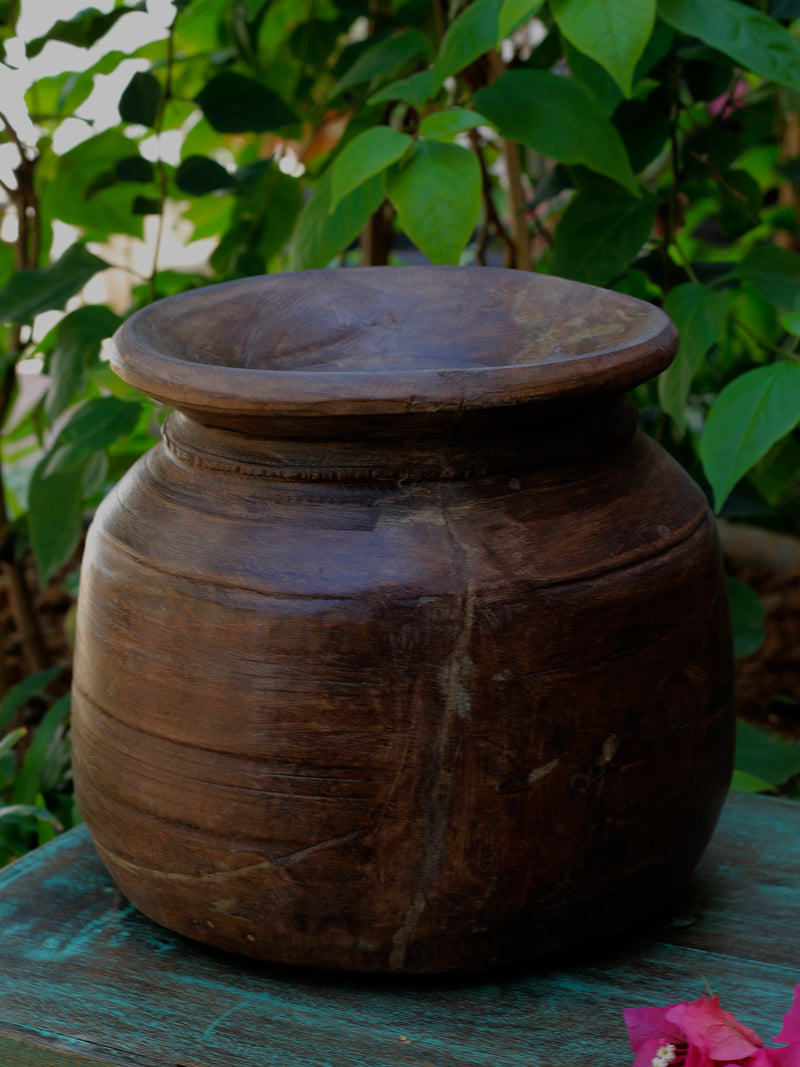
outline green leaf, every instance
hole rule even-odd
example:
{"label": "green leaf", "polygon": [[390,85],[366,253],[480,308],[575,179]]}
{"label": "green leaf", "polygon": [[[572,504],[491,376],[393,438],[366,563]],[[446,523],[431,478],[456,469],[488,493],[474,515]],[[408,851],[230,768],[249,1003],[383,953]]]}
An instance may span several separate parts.
{"label": "green leaf", "polygon": [[664,305],[664,310],[678,327],[680,334],[680,346],[673,362],[660,376],[658,382],[659,400],[663,409],[674,421],[681,434],[685,431],[685,406],[692,381],[706,354],[719,337],[725,325],[731,297],[728,291],[717,292],[702,284],[689,283],[678,286],[669,293]]}
{"label": "green leaf", "polygon": [[122,94],[119,104],[119,113],[123,122],[139,124],[150,127],[155,125],[161,100],[161,87],[157,78],[151,72],[136,72]]}
{"label": "green leaf", "polygon": [[720,176],[718,187],[720,202],[718,217],[719,226],[724,235],[734,239],[745,234],[759,224],[763,199],[759,183],[745,170],[729,170]]}
{"label": "green leaf", "polygon": [[785,330],[795,336],[800,336],[800,311],[790,311],[778,316],[778,320]]}
{"label": "green leaf", "polygon": [[5,757],[28,732],[25,727],[20,727],[0,739],[0,758]]}
{"label": "green leaf", "polygon": [[401,101],[407,103],[419,111],[423,106],[435,93],[438,87],[439,83],[434,70],[430,69],[415,73],[403,79],[394,82],[370,96],[368,101],[370,105],[386,102]]}
{"label": "green leaf", "polygon": [[781,308],[792,309],[796,301],[800,300],[800,255],[773,245],[759,245],[752,248],[740,263],[729,272],[726,278],[749,282],[767,300]]}
{"label": "green leaf", "polygon": [[459,72],[482,55],[496,46],[499,40],[499,19],[504,0],[476,0],[465,8],[451,24],[443,37],[435,69],[440,83],[446,78]]}
{"label": "green leaf", "polygon": [[11,798],[13,804],[31,804],[35,802],[41,788],[40,784],[49,748],[58,729],[70,710],[70,694],[64,694],[47,712],[35,731],[18,776],[15,782]]}
{"label": "green leaf", "polygon": [[13,250],[10,245],[0,242],[0,288],[5,284],[14,271],[15,258]]}
{"label": "green leaf", "polygon": [[196,103],[201,107],[207,120],[216,131],[224,133],[263,132],[278,130],[296,121],[297,117],[280,96],[254,79],[232,71],[225,71],[216,75],[195,98]]}
{"label": "green leaf", "polygon": [[57,261],[42,269],[21,271],[13,275],[9,281],[0,291],[0,321],[7,323],[26,323],[42,312],[62,308],[69,298],[80,292],[86,283],[99,271],[106,269],[108,264],[88,251],[83,244],[76,243],[69,247]]}
{"label": "green leaf", "polygon": [[733,790],[752,794],[763,793],[775,793],[775,787],[765,780],[757,776],[741,770],[735,769],[733,773],[730,788]]}
{"label": "green leaf", "polygon": [[426,36],[416,29],[406,29],[382,39],[366,49],[356,60],[336,85],[331,95],[335,97],[350,89],[371,82],[377,78],[385,79],[393,76],[416,60],[432,58],[432,48]]}
{"label": "green leaf", "polygon": [[0,700],[0,729],[4,729],[17,713],[32,697],[44,695],[48,685],[66,669],[67,663],[59,663],[51,668],[29,675],[10,689]]}
{"label": "green leaf", "polygon": [[382,173],[393,163],[401,159],[414,143],[410,136],[386,126],[377,126],[360,134],[347,144],[338,156],[333,166],[329,212],[333,212],[346,195],[375,175]]}
{"label": "green leaf", "polygon": [[782,25],[759,10],[737,0],[658,0],[658,13],[665,22],[686,35],[695,37],[728,56],[743,68],[796,90],[800,90],[800,42]]}
{"label": "green leaf", "polygon": [[654,26],[656,11],[656,0],[590,0],[550,0],[550,9],[562,34],[580,51],[595,60],[610,74],[626,96],[631,96],[634,70],[637,62],[643,53]]}
{"label": "green leaf", "polygon": [[343,252],[363,229],[372,214],[379,208],[385,197],[384,180],[382,175],[375,176],[346,196],[331,215],[329,209],[331,194],[332,168],[328,168],[300,215],[291,245],[290,270],[300,270],[326,267],[333,258]]}
{"label": "green leaf", "polygon": [[116,162],[130,157],[133,144],[117,127],[105,131],[80,143],[58,158],[57,176],[46,184],[42,194],[42,208],[46,217],[53,218],[81,228],[88,239],[106,239],[110,232],[142,236],[142,222],[132,216],[130,209],[130,190],[121,185],[115,185],[89,197],[88,191],[101,175],[113,170]]}
{"label": "green leaf", "polygon": [[139,155],[133,155],[114,162],[114,169],[117,179],[124,182],[143,183],[149,183],[155,179],[155,168],[150,161]]}
{"label": "green leaf", "polygon": [[49,359],[48,367],[50,385],[44,401],[45,413],[51,423],[72,403],[81,385],[85,368],[97,359],[102,341],[113,333],[123,321],[105,305],[92,305],[77,309],[64,317],[55,329],[55,343]]}
{"label": "green leaf", "polygon": [[53,446],[41,462],[40,467],[48,477],[58,471],[74,470],[85,460],[98,451],[106,449],[119,438],[133,431],[141,413],[141,403],[121,400],[115,397],[104,396],[88,400],[78,408],[59,434]]}
{"label": "green leaf", "polygon": [[39,78],[26,90],[25,101],[32,121],[41,122],[74,112],[91,93],[93,86],[93,78],[91,73],[64,72],[55,76]]}
{"label": "green leaf", "polygon": [[516,28],[533,16],[542,6],[544,0],[504,0],[500,9],[498,23],[498,39],[502,40],[510,36]]}
{"label": "green leaf", "polygon": [[587,89],[570,79],[544,71],[517,70],[506,72],[491,85],[474,94],[475,108],[496,125],[502,135],[534,148],[540,154],[563,163],[583,163],[598,173],[610,177],[638,197],[640,191],[620,135]]}
{"label": "green leaf", "polygon": [[713,489],[717,512],[721,508],[732,488],[773,445],[796,426],[800,418],[800,365],[790,362],[778,362],[767,366],[754,369],[736,378],[721,391],[711,408],[700,442],[700,455],[706,475]]}
{"label": "green leaf", "polygon": [[122,16],[132,11],[146,11],[146,3],[143,1],[131,7],[119,7],[107,13],[100,13],[95,7],[86,8],[68,20],[59,20],[43,35],[28,42],[26,46],[26,56],[31,59],[40,53],[48,41],[57,41],[84,48],[88,48],[106,34]]}
{"label": "green leaf", "polygon": [[419,127],[419,134],[428,139],[445,139],[482,125],[488,125],[489,121],[483,116],[474,111],[464,108],[452,108],[431,113],[422,120]]}
{"label": "green leaf", "polygon": [[[563,53],[573,77],[587,89],[597,101],[605,115],[616,117],[615,110],[625,98],[621,89],[608,72],[596,61],[576,48],[569,40],[562,38]],[[644,130],[637,131],[642,134]]]}
{"label": "green leaf", "polygon": [[650,236],[655,219],[657,200],[652,196],[633,197],[614,183],[594,182],[578,192],[567,207],[556,229],[554,253],[548,269],[559,276],[596,285],[605,285],[625,272]]}
{"label": "green leaf", "polygon": [[163,206],[161,201],[158,198],[136,195],[131,203],[131,210],[134,214],[143,216],[148,215],[158,215],[162,213]]}
{"label": "green leaf", "polygon": [[748,474],[748,479],[756,488],[760,496],[772,507],[780,507],[788,497],[795,496],[800,483],[800,444],[794,435],[788,435],[776,444],[762,460],[758,462]]}
{"label": "green leaf", "polygon": [[775,786],[781,786],[800,772],[800,747],[797,743],[785,740],[767,731],[758,728],[740,720],[737,723],[735,764],[738,770],[757,777]]}
{"label": "green leaf", "polygon": [[0,808],[0,821],[19,821],[31,818],[49,823],[59,830],[63,829],[63,826],[56,816],[43,808],[32,805],[23,805],[19,804]]}
{"label": "green leaf", "polygon": [[240,168],[236,175],[237,191],[236,207],[232,221],[211,257],[211,265],[224,277],[236,277],[264,273],[272,256],[279,252],[291,236],[303,203],[301,187],[296,179],[283,173],[274,162],[262,160],[252,166]]}
{"label": "green leaf", "polygon": [[397,212],[400,226],[417,247],[435,264],[457,264],[477,222],[481,200],[481,175],[479,163],[473,152],[459,146],[433,141],[420,141],[412,157],[387,183],[388,196]]}
{"label": "green leaf", "polygon": [[38,567],[41,586],[45,586],[55,571],[68,562],[78,545],[82,532],[82,491],[83,470],[79,469],[60,471],[48,476],[41,473],[41,462],[34,472],[29,488],[28,505],[28,518],[31,543]]}
{"label": "green leaf", "polygon": [[233,185],[233,178],[223,166],[214,160],[203,156],[192,155],[182,161],[178,167],[175,176],[176,185],[181,191],[193,196],[201,196],[219,189],[227,188]]}
{"label": "green leaf", "polygon": [[735,651],[737,658],[754,654],[763,644],[765,637],[764,621],[765,617],[765,609],[760,597],[752,587],[737,579],[728,577],[727,581],[733,624]]}

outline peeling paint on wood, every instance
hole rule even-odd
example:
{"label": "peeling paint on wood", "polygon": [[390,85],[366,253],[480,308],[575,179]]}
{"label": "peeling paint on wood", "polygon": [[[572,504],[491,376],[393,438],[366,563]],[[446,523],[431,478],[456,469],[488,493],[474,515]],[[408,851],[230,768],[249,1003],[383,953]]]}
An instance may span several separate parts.
{"label": "peeling paint on wood", "polygon": [[7,1067],[583,1067],[624,1067],[632,1061],[621,1014],[624,1007],[692,999],[703,994],[701,974],[741,1020],[767,1035],[778,1031],[800,972],[800,804],[732,794],[688,896],[658,922],[597,952],[561,957],[539,965],[464,978],[353,977],[267,965],[218,953],[157,927],[130,907],[110,882],[84,829],[75,830],[0,873],[0,1065]]}

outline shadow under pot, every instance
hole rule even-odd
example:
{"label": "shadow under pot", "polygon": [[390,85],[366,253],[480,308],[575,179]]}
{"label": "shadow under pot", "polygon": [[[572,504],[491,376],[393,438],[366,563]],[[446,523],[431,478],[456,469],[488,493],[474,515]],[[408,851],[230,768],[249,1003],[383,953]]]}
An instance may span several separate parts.
{"label": "shadow under pot", "polygon": [[407,267],[305,272],[230,282],[162,300],[133,316],[116,335],[112,366],[123,379],[171,407],[161,442],[134,466],[100,507],[87,542],[79,599],[73,713],[75,779],[79,803],[100,855],[124,895],[153,921],[219,948],[281,963],[362,971],[447,972],[525,961],[571,944],[611,936],[658,911],[685,886],[712,832],[728,786],[733,756],[732,640],[715,525],[703,495],[679,466],[638,427],[626,390],[665,369],[676,347],[676,330],[659,309],[629,297],[547,276],[489,268]]}

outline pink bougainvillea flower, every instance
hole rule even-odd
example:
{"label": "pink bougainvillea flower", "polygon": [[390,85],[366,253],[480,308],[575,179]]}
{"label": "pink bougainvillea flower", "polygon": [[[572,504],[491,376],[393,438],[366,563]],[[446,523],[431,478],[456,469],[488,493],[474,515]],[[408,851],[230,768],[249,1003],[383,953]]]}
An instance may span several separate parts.
{"label": "pink bougainvillea flower", "polygon": [[800,1067],[800,985],[797,985],[792,1007],[785,1017],[782,1031],[775,1040],[789,1043],[784,1048],[766,1049],[758,1034],[738,1021],[733,1014],[722,1009],[717,996],[661,1007],[646,1007],[625,1010],[624,1015],[635,1057],[633,1067]]}
{"label": "pink bougainvillea flower", "polygon": [[777,1042],[800,1042],[800,983],[795,988],[793,1002],[789,1011],[784,1017],[782,1030],[775,1039]]}
{"label": "pink bougainvillea flower", "polygon": [[683,1033],[690,1048],[695,1047],[712,1063],[728,1064],[740,1063],[751,1057],[763,1046],[763,1042],[755,1032],[739,1023],[732,1014],[723,1010],[720,1006],[718,996],[710,999],[703,997],[690,1003],[677,1004],[667,1011],[666,1019],[676,1025]]}

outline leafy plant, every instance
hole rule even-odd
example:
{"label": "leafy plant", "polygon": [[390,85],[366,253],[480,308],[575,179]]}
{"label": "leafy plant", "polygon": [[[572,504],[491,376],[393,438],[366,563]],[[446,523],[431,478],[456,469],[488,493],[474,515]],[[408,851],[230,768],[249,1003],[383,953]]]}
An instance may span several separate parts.
{"label": "leafy plant", "polygon": [[[25,94],[31,128],[24,136],[0,110],[0,140],[16,158],[14,174],[2,180],[7,220],[0,245],[0,554],[29,671],[47,667],[48,657],[23,575],[24,556],[32,549],[44,584],[75,555],[88,513],[157,434],[159,411],[113,378],[101,356],[101,343],[128,314],[151,300],[205,284],[264,272],[407,261],[420,253],[435,263],[499,263],[611,287],[664,305],[683,332],[676,363],[657,381],[636,391],[644,423],[707,489],[718,512],[791,530],[800,515],[797,426],[800,419],[800,243],[798,193],[800,178],[800,56],[794,0],[430,0],[177,0],[163,38],[126,54],[102,47],[107,34],[145,6],[130,0],[114,0],[110,12],[91,5],[24,44],[30,58],[63,41],[75,48],[74,69],[37,79]],[[146,219],[152,220],[149,270],[132,271],[124,297],[90,303],[83,294],[143,236]],[[117,101],[117,122],[95,130],[81,110],[103,79],[132,57],[139,64]],[[190,237],[215,239],[210,258],[191,271],[165,268],[165,235],[179,225]],[[21,364],[41,358],[48,389],[31,409],[12,418]],[[12,63],[20,5],[0,4],[0,60]],[[53,309],[67,314],[43,336],[36,323]],[[57,147],[78,122],[84,138],[64,151]],[[169,154],[167,133],[181,146]]]}
{"label": "leafy plant", "polygon": [[[68,694],[52,701],[47,696],[48,685],[65,670],[62,664],[47,671],[30,676],[9,691],[0,703],[0,735],[17,713],[34,697],[49,706],[30,738],[26,727],[20,726],[0,737],[0,865],[53,838],[56,833],[77,824],[80,820],[72,789],[68,727],[70,699]],[[24,756],[18,758],[16,749],[28,741]]]}

